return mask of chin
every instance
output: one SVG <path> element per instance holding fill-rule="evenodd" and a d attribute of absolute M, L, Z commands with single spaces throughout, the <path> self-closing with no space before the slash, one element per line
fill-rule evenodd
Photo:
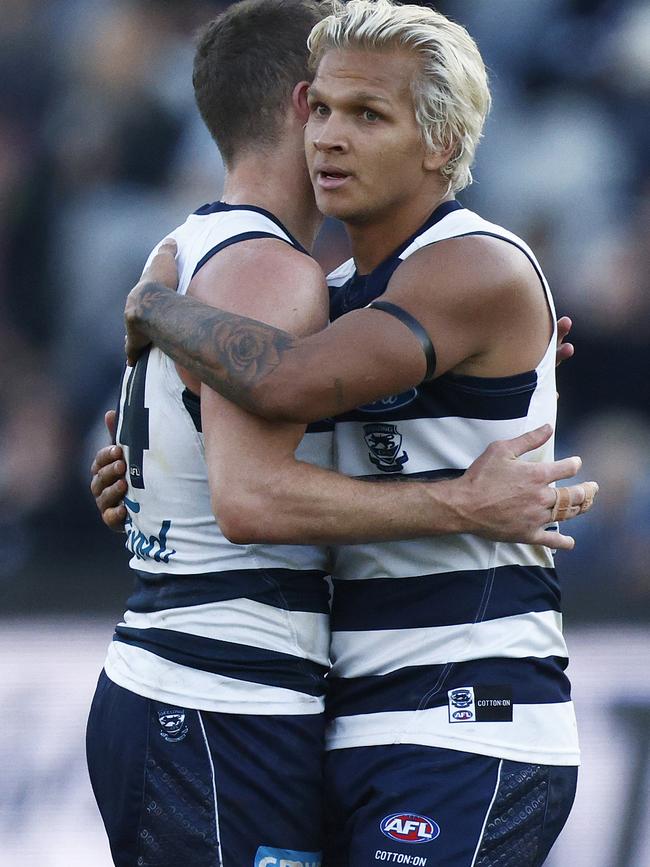
<path fill-rule="evenodd" d="M 345 202 L 329 196 L 321 197 L 317 196 L 316 201 L 318 209 L 324 216 L 334 218 L 352 224 L 364 222 L 366 218 L 366 212 L 349 202 Z"/>

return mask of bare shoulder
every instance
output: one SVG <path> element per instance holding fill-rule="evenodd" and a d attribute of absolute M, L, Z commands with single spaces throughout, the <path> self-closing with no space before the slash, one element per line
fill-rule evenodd
<path fill-rule="evenodd" d="M 210 259 L 193 278 L 189 290 L 190 294 L 208 304 L 257 319 L 298 334 L 311 333 L 326 326 L 328 319 L 328 293 L 325 278 L 321 268 L 311 257 L 281 240 L 264 238 L 241 242 L 225 249 Z"/>
<path fill-rule="evenodd" d="M 404 294 L 405 298 L 411 293 L 414 300 L 424 297 L 434 301 L 439 311 L 441 303 L 469 316 L 498 302 L 523 301 L 529 291 L 539 297 L 540 283 L 534 267 L 522 250 L 503 240 L 486 236 L 470 236 L 440 241 L 422 248 L 408 258 L 396 271 L 391 281 L 390 288 Z"/>
<path fill-rule="evenodd" d="M 545 293 L 534 267 L 523 251 L 508 242 L 485 236 L 472 236 L 441 241 L 419 250 L 398 267 L 389 284 L 386 298 L 403 307 L 418 319 L 433 340 L 437 353 L 439 374 L 449 370 L 472 375 L 505 376 L 534 368 L 543 356 L 552 333 L 552 323 Z"/>

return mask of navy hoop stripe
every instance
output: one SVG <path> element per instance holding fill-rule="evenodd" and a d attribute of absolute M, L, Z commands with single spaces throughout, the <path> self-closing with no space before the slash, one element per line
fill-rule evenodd
<path fill-rule="evenodd" d="M 463 418 L 474 420 L 506 420 L 524 418 L 529 411 L 531 399 L 537 385 L 537 373 L 533 370 L 511 376 L 498 378 L 484 378 L 446 373 L 416 390 L 413 399 L 401 402 L 398 395 L 393 408 L 385 400 L 354 409 L 337 417 L 337 422 L 370 422 L 381 413 L 382 417 L 390 421 L 402 421 L 414 419 Z"/>
<path fill-rule="evenodd" d="M 170 630 L 155 628 L 138 629 L 118 624 L 113 639 L 148 651 L 158 656 L 184 666 L 244 681 L 288 689 L 314 696 L 322 696 L 324 689 L 324 677 L 327 671 L 326 667 L 300 657 L 256 647 Z"/>
<path fill-rule="evenodd" d="M 457 688 L 481 685 L 511 685 L 514 704 L 546 704 L 570 701 L 570 684 L 564 672 L 568 664 L 567 658 L 551 656 L 544 658 L 529 657 L 521 658 L 489 658 L 443 665 L 415 666 L 384 675 L 359 677 L 347 679 L 330 675 L 327 679 L 328 687 L 326 713 L 330 719 L 340 714 L 349 715 L 396 711 L 413 711 L 443 706 L 448 703 L 448 691 Z"/>
<path fill-rule="evenodd" d="M 178 575 L 137 572 L 134 592 L 127 602 L 128 609 L 138 613 L 147 613 L 243 598 L 268 605 L 282 610 L 329 614 L 329 589 L 324 572 L 317 570 L 268 569 L 244 569 L 194 575 Z"/>
<path fill-rule="evenodd" d="M 377 578 L 361 580 L 334 580 L 335 604 L 333 614 L 332 631 L 357 631 L 420 628 L 456 625 L 475 622 L 478 617 L 484 621 L 534 612 L 561 611 L 560 585 L 555 570 L 541 567 L 514 565 L 487 569 L 451 572 L 404 578 L 397 581 L 393 578 Z"/>

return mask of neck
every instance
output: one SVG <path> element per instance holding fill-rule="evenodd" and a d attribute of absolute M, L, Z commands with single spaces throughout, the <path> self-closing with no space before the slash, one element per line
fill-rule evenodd
<path fill-rule="evenodd" d="M 229 204 L 249 204 L 269 210 L 307 250 L 311 250 L 322 221 L 322 215 L 317 211 L 301 145 L 300 150 L 289 147 L 277 147 L 272 154 L 252 153 L 244 155 L 227 171 L 222 199 Z"/>
<path fill-rule="evenodd" d="M 437 188 L 422 193 L 412 200 L 393 207 L 387 214 L 378 217 L 372 216 L 366 221 L 346 223 L 346 229 L 348 233 L 357 270 L 361 274 L 370 273 L 407 239 L 414 234 L 440 204 L 453 199 L 455 195 L 444 188 Z"/>

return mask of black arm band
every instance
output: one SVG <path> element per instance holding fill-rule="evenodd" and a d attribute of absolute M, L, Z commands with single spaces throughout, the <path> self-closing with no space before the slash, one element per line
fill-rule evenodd
<path fill-rule="evenodd" d="M 436 355 L 434 347 L 428 334 L 422 325 L 410 314 L 397 305 L 383 301 L 373 301 L 367 307 L 381 310 L 395 317 L 409 328 L 414 335 L 419 340 L 425 355 L 427 367 L 425 376 L 423 381 L 427 381 L 433 378 L 436 366 Z"/>

